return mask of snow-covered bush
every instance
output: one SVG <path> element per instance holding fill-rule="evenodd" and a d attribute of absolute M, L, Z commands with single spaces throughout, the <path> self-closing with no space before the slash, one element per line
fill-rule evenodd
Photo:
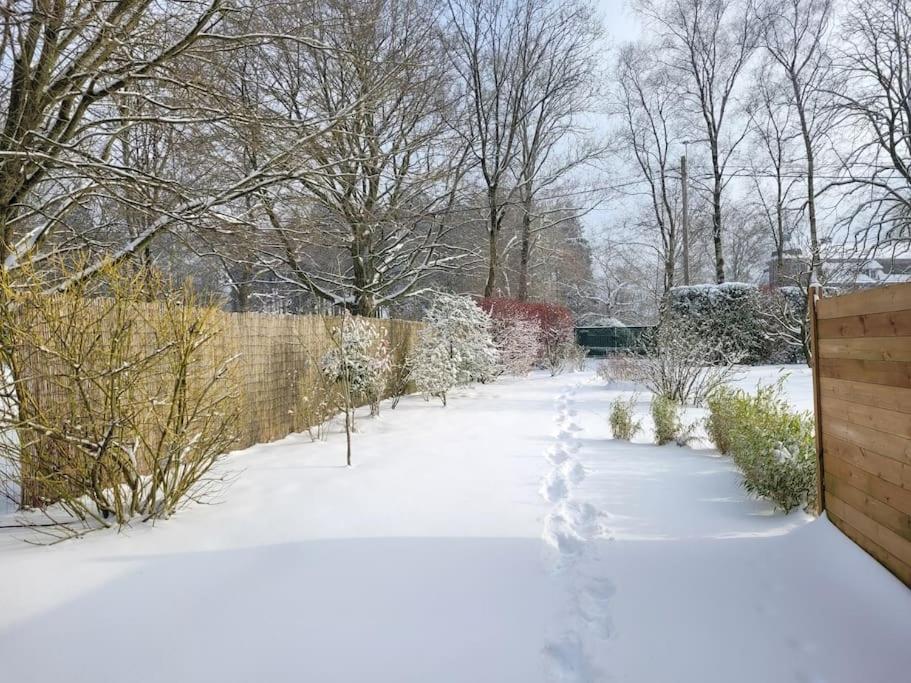
<path fill-rule="evenodd" d="M 439 397 L 445 406 L 447 392 L 454 386 L 475 382 L 489 382 L 495 377 L 498 359 L 498 354 L 491 335 L 491 319 L 470 297 L 439 293 L 435 298 L 425 318 L 425 325 L 419 334 L 417 342 L 408 360 L 409 376 L 419 391 L 428 396 Z"/>
<path fill-rule="evenodd" d="M 687 317 L 667 315 L 660 325 L 643 335 L 641 342 L 642 357 L 635 365 L 637 375 L 636 379 L 655 394 L 672 400 L 682 405 L 687 403 L 700 404 L 716 389 L 729 381 L 734 373 L 734 365 L 743 359 L 738 353 L 730 351 L 718 340 L 704 334 L 700 325 Z"/>
<path fill-rule="evenodd" d="M 687 436 L 684 431 L 683 425 L 680 416 L 680 405 L 672 399 L 656 394 L 651 401 L 651 414 L 654 425 L 655 442 L 660 446 L 671 442 L 675 442 L 681 445 L 686 441 Z"/>
<path fill-rule="evenodd" d="M 768 499 L 785 512 L 802 505 L 809 507 L 815 503 L 816 483 L 816 467 L 813 420 L 808 412 L 794 412 L 782 395 L 782 385 L 780 380 L 776 385 L 761 387 L 754 396 L 738 389 L 721 388 L 712 395 L 709 405 L 708 431 L 719 450 L 730 455 L 744 476 L 743 486 L 752 493 Z"/>
<path fill-rule="evenodd" d="M 611 404 L 611 408 L 609 421 L 613 437 L 615 439 L 630 441 L 638 433 L 641 425 L 639 421 L 633 419 L 633 415 L 634 407 L 637 400 L 637 396 L 633 396 L 627 399 L 617 398 Z"/>
<path fill-rule="evenodd" d="M 716 348 L 720 358 L 732 355 L 740 356 L 741 362 L 756 363 L 767 361 L 770 353 L 771 345 L 763 313 L 763 298 L 758 287 L 752 284 L 732 282 L 720 284 L 709 284 L 678 287 L 671 289 L 668 296 L 668 312 L 677 319 L 687 319 L 700 336 L 712 342 Z"/>
<path fill-rule="evenodd" d="M 330 333 L 332 344 L 331 349 L 321 359 L 320 368 L 323 375 L 331 381 L 345 384 L 345 391 L 350 391 L 356 399 L 361 399 L 370 405 L 372 415 L 378 415 L 380 402 L 383 397 L 391 363 L 386 329 L 374 325 L 371 319 L 358 316 L 345 315 Z"/>
<path fill-rule="evenodd" d="M 525 375 L 533 368 L 541 353 L 541 331 L 537 322 L 528 318 L 516 317 L 493 319 L 492 324 L 492 332 L 495 345 L 498 351 L 498 369 L 500 373 L 510 375 L 521 376 Z"/>

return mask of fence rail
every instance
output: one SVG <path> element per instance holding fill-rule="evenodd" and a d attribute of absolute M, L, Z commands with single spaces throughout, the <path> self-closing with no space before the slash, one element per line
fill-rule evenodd
<path fill-rule="evenodd" d="M 818 455 L 820 467 L 820 506 L 837 527 L 911 587 L 911 284 L 901 284 L 825 298 L 817 287 L 810 290 L 814 368 L 813 373 Z"/>

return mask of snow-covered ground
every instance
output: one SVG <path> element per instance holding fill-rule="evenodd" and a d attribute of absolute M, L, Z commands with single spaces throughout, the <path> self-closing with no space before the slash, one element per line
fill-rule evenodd
<path fill-rule="evenodd" d="M 168 522 L 41 548 L 22 543 L 17 532 L 0 532 L 0 680 L 81 683 L 176 681 L 452 682 L 627 681 L 633 683 L 862 682 L 906 680 L 911 669 L 911 592 L 827 522 L 796 513 L 784 516 L 745 496 L 731 463 L 706 447 L 661 446 L 611 441 L 606 418 L 610 401 L 619 394 L 587 372 L 551 378 L 539 375 L 455 392 L 447 409 L 412 396 L 377 420 L 362 420 L 351 470 L 343 468 L 344 440 L 337 434 L 321 444 L 300 435 L 231 455 L 226 466 L 240 475 L 217 506 L 193 506 Z M 796 406 L 809 408 L 809 376 L 797 367 L 785 383 Z M 751 369 L 738 381 L 745 387 L 774 379 L 777 368 Z"/>

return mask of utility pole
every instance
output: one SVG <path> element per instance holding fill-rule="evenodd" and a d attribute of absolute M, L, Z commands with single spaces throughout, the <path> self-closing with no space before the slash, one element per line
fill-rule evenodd
<path fill-rule="evenodd" d="M 682 208 L 682 230 L 683 252 L 683 275 L 684 285 L 690 285 L 689 248 L 689 239 L 688 190 L 687 163 L 686 146 L 688 143 L 684 141 L 685 152 L 681 159 Z"/>

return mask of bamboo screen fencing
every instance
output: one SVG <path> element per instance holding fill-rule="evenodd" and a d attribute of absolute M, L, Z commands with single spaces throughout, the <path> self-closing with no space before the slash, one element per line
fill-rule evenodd
<path fill-rule="evenodd" d="M 311 315 L 277 315 L 254 313 L 222 313 L 223 340 L 232 354 L 238 357 L 234 372 L 240 400 L 239 448 L 258 443 L 272 441 L 313 426 L 322 417 L 310 409 L 326 386 L 319 376 L 319 361 L 331 347 L 330 331 L 340 323 L 340 318 Z M 386 330 L 392 359 L 392 373 L 401 373 L 406 356 L 414 344 L 421 324 L 412 321 L 372 319 L 373 324 Z M 391 381 L 388 386 L 390 391 L 395 383 Z"/>
<path fill-rule="evenodd" d="M 814 392 L 822 506 L 833 523 L 904 582 L 911 587 L 911 284 L 900 284 L 821 299 L 818 288 L 811 288 L 811 317 L 814 352 Z"/>
<path fill-rule="evenodd" d="M 155 357 L 156 351 L 169 343 L 168 331 L 189 323 L 174 322 L 174 318 L 192 320 L 197 313 L 214 335 L 200 350 L 187 374 L 187 385 L 198 389 L 215 374 L 226 358 L 231 358 L 221 391 L 231 394 L 231 413 L 237 416 L 232 431 L 236 436 L 233 447 L 238 448 L 275 440 L 320 424 L 340 409 L 335 397 L 341 389 L 320 374 L 320 361 L 333 346 L 332 335 L 343 319 L 329 316 L 246 313 L 239 314 L 190 307 L 169 309 L 156 303 L 131 302 L 123 309 L 107 299 L 54 301 L 23 338 L 29 342 L 20 346 L 18 375 L 33 415 L 40 413 L 52 431 L 71 432 L 83 423 L 97 428 L 98 415 L 109 418 L 102 405 L 111 398 L 104 393 L 105 383 L 77 382 L 74 377 L 76 367 L 82 376 L 123 376 L 117 368 L 121 361 L 109 353 L 117 337 L 130 330 L 124 358 L 153 357 L 135 380 L 123 381 L 120 394 L 129 393 L 133 411 L 143 411 L 135 423 L 143 434 L 142 443 L 155 442 L 164 422 L 156 411 L 168 413 L 168 396 L 176 378 L 168 356 Z M 75 466 L 70 447 L 49 432 L 21 430 L 19 442 L 31 445 L 22 449 L 20 471 L 22 502 L 30 505 L 54 496 L 46 483 L 49 472 L 58 473 Z M 422 323 L 399 320 L 370 319 L 371 324 L 385 330 L 391 361 L 385 396 L 405 389 L 405 359 L 415 342 Z M 73 363 L 72 356 L 82 353 L 86 361 Z M 90 350 L 97 347 L 104 350 L 96 354 Z"/>

